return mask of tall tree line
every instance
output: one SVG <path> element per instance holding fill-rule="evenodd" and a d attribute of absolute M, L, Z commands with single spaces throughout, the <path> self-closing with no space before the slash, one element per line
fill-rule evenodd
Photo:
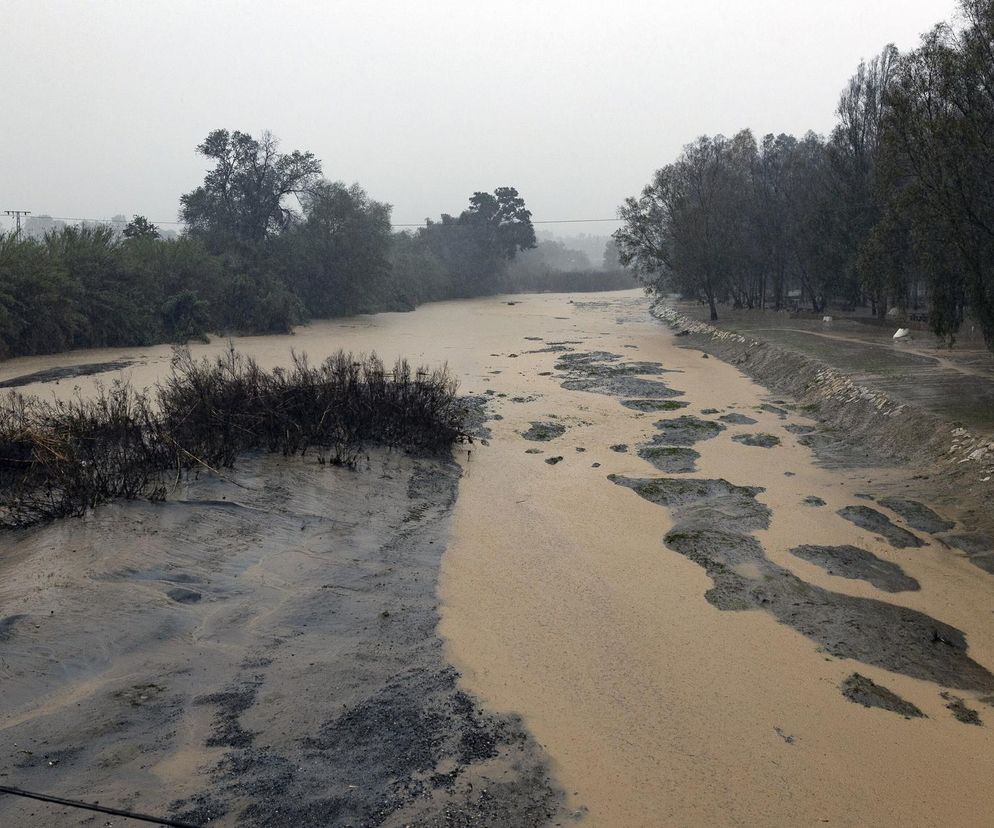
<path fill-rule="evenodd" d="M 187 230 L 176 239 L 162 239 L 157 226 L 138 215 L 120 231 L 108 226 L 69 226 L 52 230 L 40 239 L 0 234 L 0 358 L 83 347 L 122 346 L 202 338 L 211 332 L 282 333 L 305 319 L 386 310 L 407 310 L 427 300 L 497 293 L 509 287 L 506 269 L 517 253 L 535 245 L 531 216 L 518 192 L 510 186 L 471 195 L 467 208 L 456 216 L 443 215 L 412 234 L 391 231 L 391 205 L 372 199 L 361 187 L 323 179 L 321 162 L 307 151 L 282 152 L 276 137 L 221 129 L 211 132 L 197 150 L 210 164 L 202 184 L 180 198 L 180 213 Z"/>
<path fill-rule="evenodd" d="M 926 313 L 932 331 L 951 342 L 968 314 L 994 351 L 994 0 L 960 0 L 962 23 L 958 27 L 944 22 L 922 37 L 920 47 L 903 55 L 890 45 L 871 61 L 861 63 L 839 97 L 836 125 L 829 135 L 768 135 L 757 141 L 748 129 L 731 136 L 704 136 L 687 145 L 675 161 L 658 170 L 640 195 L 628 198 L 618 212 L 625 225 L 615 234 L 621 258 L 650 290 L 677 291 L 705 302 L 715 320 L 720 306 L 781 309 L 798 304 L 820 313 L 830 305 L 865 306 L 882 319 L 892 307 Z"/>

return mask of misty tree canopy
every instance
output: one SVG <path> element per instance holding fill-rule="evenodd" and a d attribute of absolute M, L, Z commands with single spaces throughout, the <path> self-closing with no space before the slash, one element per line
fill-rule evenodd
<path fill-rule="evenodd" d="M 530 213 L 517 190 L 510 186 L 473 194 L 459 216 L 444 215 L 414 233 L 391 231 L 391 205 L 372 199 L 359 185 L 323 180 L 321 163 L 308 151 L 281 152 L 276 137 L 220 129 L 212 131 L 196 150 L 212 162 L 200 186 L 179 198 L 187 232 L 167 240 L 145 216 L 119 217 L 104 225 L 68 226 L 49 220 L 43 236 L 0 235 L 0 357 L 57 351 L 74 347 L 118 346 L 204 338 L 208 332 L 284 332 L 309 318 L 385 310 L 406 310 L 431 299 L 492 294 L 509 288 L 508 264 L 536 241 Z M 597 275 L 578 282 L 559 278 L 554 284 L 594 289 L 604 282 Z M 540 290 L 554 283 L 544 273 L 527 287 Z"/>
<path fill-rule="evenodd" d="M 719 305 L 784 308 L 797 301 L 820 313 L 830 302 L 845 307 L 865 305 L 882 318 L 891 306 L 926 315 L 933 331 L 951 342 L 968 312 L 994 351 L 994 47 L 994 1 L 960 0 L 964 26 L 939 25 L 923 37 L 920 47 L 904 55 L 889 45 L 873 60 L 861 63 L 839 98 L 836 125 L 827 139 L 810 133 L 802 137 L 766 135 L 758 144 L 747 129 L 732 137 L 704 136 L 687 145 L 676 160 L 660 169 L 639 195 L 626 199 L 618 214 L 625 223 L 615 235 L 622 263 L 630 264 L 650 290 L 679 292 L 707 303 L 714 320 Z"/>
<path fill-rule="evenodd" d="M 236 241 L 257 245 L 269 235 L 281 232 L 292 223 L 294 215 L 287 201 L 290 196 L 299 197 L 311 191 L 321 176 L 321 164 L 312 153 L 296 150 L 287 154 L 279 152 L 279 142 L 270 132 L 264 132 L 258 140 L 245 132 L 216 129 L 196 149 L 202 155 L 214 162 L 214 167 L 206 174 L 203 185 L 180 197 L 181 214 L 191 233 L 202 235 L 219 247 Z"/>

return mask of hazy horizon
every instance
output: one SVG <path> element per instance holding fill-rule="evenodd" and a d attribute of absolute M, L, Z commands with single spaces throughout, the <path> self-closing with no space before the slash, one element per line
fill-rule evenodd
<path fill-rule="evenodd" d="M 286 149 L 309 149 L 322 160 L 326 178 L 360 183 L 373 198 L 393 204 L 394 223 L 414 223 L 462 208 L 472 191 L 506 185 L 517 186 L 537 221 L 612 218 L 622 198 L 638 191 L 653 173 L 697 135 L 751 128 L 755 134 L 830 130 L 838 94 L 861 58 L 870 58 L 890 41 L 903 51 L 915 47 L 919 34 L 955 13 L 954 0 L 846 0 L 817 6 L 777 0 L 737 3 L 508 3 L 498 8 L 451 3 L 409 4 L 242 3 L 2 2 L 6 23 L 0 34 L 3 109 L 11 116 L 0 164 L 0 207 L 75 219 L 141 213 L 158 222 L 176 221 L 180 194 L 200 184 L 206 165 L 194 148 L 212 128 L 273 131 Z M 556 234 L 607 234 L 613 224 L 547 225 Z"/>

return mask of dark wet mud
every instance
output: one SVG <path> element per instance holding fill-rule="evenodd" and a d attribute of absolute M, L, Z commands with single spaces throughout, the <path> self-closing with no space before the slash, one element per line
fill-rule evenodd
<path fill-rule="evenodd" d="M 720 479 L 641 479 L 612 475 L 609 479 L 636 492 L 648 501 L 670 508 L 676 524 L 663 540 L 666 546 L 699 564 L 715 582 L 704 598 L 721 610 L 762 609 L 815 642 L 830 656 L 853 659 L 946 686 L 976 691 L 994 689 L 994 675 L 967 655 L 967 641 L 962 631 L 918 611 L 882 601 L 846 595 L 812 585 L 768 559 L 758 540 L 746 533 L 769 527 L 770 510 L 755 498 L 763 489 L 735 485 Z"/>
<path fill-rule="evenodd" d="M 789 416 L 789 412 L 785 409 L 775 405 L 765 403 L 760 406 L 761 410 L 777 415 L 781 419 L 785 419 Z"/>
<path fill-rule="evenodd" d="M 0 730 L 0 767 L 6 784 L 181 818 L 196 824 L 252 826 L 543 825 L 561 812 L 562 800 L 541 750 L 516 716 L 491 714 L 460 689 L 438 636 L 435 585 L 460 471 L 454 463 L 372 451 L 359 473 L 270 457 L 245 460 L 228 480 L 201 479 L 168 504 L 128 503 L 103 506 L 84 520 L 60 522 L 15 536 L 8 542 L 0 574 L 0 607 L 8 611 L 14 594 L 22 621 L 6 623 L 0 666 L 5 701 Z M 0 797 L 0 824 L 14 826 L 93 825 L 89 815 Z M 92 606 L 101 606 L 100 624 L 93 623 Z"/>
<path fill-rule="evenodd" d="M 56 382 L 66 379 L 118 371 L 133 365 L 136 360 L 126 359 L 97 363 L 91 363 L 57 367 L 22 375 L 6 380 L 0 381 L 0 388 L 13 388 L 36 383 Z"/>
<path fill-rule="evenodd" d="M 696 471 L 696 462 L 701 455 L 692 448 L 671 446 L 644 446 L 638 450 L 638 455 L 661 471 L 669 473 L 684 473 Z"/>
<path fill-rule="evenodd" d="M 953 529 L 956 524 L 943 518 L 934 511 L 918 501 L 896 497 L 884 497 L 876 502 L 896 513 L 910 526 L 914 529 L 932 534 Z"/>
<path fill-rule="evenodd" d="M 700 419 L 692 415 L 682 415 L 676 418 L 659 420 L 655 424 L 658 434 L 654 435 L 652 439 L 653 443 L 658 444 L 689 446 L 697 442 L 712 439 L 722 432 L 726 428 L 721 424 L 713 421 Z"/>
<path fill-rule="evenodd" d="M 760 487 L 738 486 L 722 479 L 648 478 L 630 478 L 618 475 L 609 475 L 608 479 L 615 483 L 632 489 L 643 498 L 653 503 L 670 508 L 685 522 L 699 517 L 703 521 L 711 521 L 718 530 L 725 528 L 752 531 L 768 528 L 771 513 L 768 507 L 756 499 L 756 495 L 764 490 Z"/>
<path fill-rule="evenodd" d="M 793 423 L 788 423 L 783 425 L 783 428 L 790 433 L 797 435 L 804 435 L 811 434 L 817 430 L 814 426 L 805 425 Z"/>
<path fill-rule="evenodd" d="M 790 550 L 791 554 L 822 567 L 829 574 L 849 579 L 863 580 L 886 592 L 916 591 L 921 588 L 917 580 L 909 576 L 896 564 L 879 558 L 868 551 L 851 545 L 833 546 L 801 545 Z"/>
<path fill-rule="evenodd" d="M 954 535 L 948 535 L 942 538 L 943 542 L 965 553 L 969 561 L 981 569 L 994 575 L 994 538 L 982 533 L 962 533 Z"/>
<path fill-rule="evenodd" d="M 630 409 L 642 412 L 672 411 L 687 407 L 690 403 L 680 400 L 662 400 L 640 399 L 633 399 L 620 401 L 623 406 Z"/>
<path fill-rule="evenodd" d="M 752 425 L 757 423 L 757 420 L 751 417 L 735 412 L 722 415 L 717 419 L 730 424 L 739 425 Z"/>
<path fill-rule="evenodd" d="M 658 379 L 648 379 L 638 375 L 649 374 L 654 376 L 669 371 L 657 362 L 624 362 L 619 355 L 603 351 L 566 354 L 557 361 L 555 368 L 563 373 L 561 387 L 568 390 L 577 390 L 616 396 L 645 399 L 664 399 L 683 396 L 683 392 L 670 388 L 668 384 Z"/>
<path fill-rule="evenodd" d="M 854 673 L 843 681 L 840 688 L 843 696 L 854 703 L 869 707 L 873 707 L 891 711 L 907 718 L 924 718 L 925 714 L 913 704 L 903 699 L 895 693 L 859 673 Z"/>
<path fill-rule="evenodd" d="M 895 548 L 917 548 L 925 545 L 923 541 L 912 533 L 896 525 L 885 515 L 871 507 L 859 505 L 851 505 L 839 510 L 838 514 L 861 528 L 868 530 L 882 537 Z"/>
<path fill-rule="evenodd" d="M 741 444 L 754 447 L 771 448 L 781 445 L 780 439 L 774 435 L 766 433 L 755 433 L 753 434 L 741 434 L 732 436 L 732 440 Z"/>
<path fill-rule="evenodd" d="M 4 642 L 12 638 L 17 624 L 28 617 L 23 614 L 14 614 L 0 619 L 0 642 Z"/>
<path fill-rule="evenodd" d="M 967 706 L 964 700 L 960 697 L 951 694 L 946 691 L 940 694 L 947 702 L 946 706 L 957 720 L 963 723 L 978 726 L 983 726 L 983 722 L 977 711 Z"/>
<path fill-rule="evenodd" d="M 820 497 L 813 495 L 809 495 L 804 498 L 803 503 L 808 506 L 815 507 L 822 507 L 827 505 L 825 500 Z"/>
<path fill-rule="evenodd" d="M 550 441 L 560 436 L 565 433 L 566 427 L 562 423 L 547 421 L 532 421 L 529 427 L 522 435 L 525 439 L 535 441 Z"/>

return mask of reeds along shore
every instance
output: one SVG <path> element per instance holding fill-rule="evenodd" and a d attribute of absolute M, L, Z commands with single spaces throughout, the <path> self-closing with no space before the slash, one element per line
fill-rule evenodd
<path fill-rule="evenodd" d="M 456 384 L 446 369 L 415 371 L 402 359 L 388 372 L 375 354 L 356 356 L 340 351 L 315 367 L 302 355 L 293 354 L 291 367 L 268 370 L 233 350 L 213 360 L 194 360 L 186 349 L 176 349 L 171 374 L 152 390 L 137 390 L 122 380 L 101 388 L 93 399 L 46 400 L 10 392 L 0 403 L 0 528 L 20 527 L 55 517 L 82 514 L 89 508 L 112 499 L 147 497 L 161 500 L 186 471 L 213 470 L 231 466 L 240 453 L 253 450 L 305 455 L 310 450 L 323 462 L 354 467 L 364 445 L 373 444 L 427 451 L 443 451 L 463 437 L 464 412 L 456 395 Z"/>

